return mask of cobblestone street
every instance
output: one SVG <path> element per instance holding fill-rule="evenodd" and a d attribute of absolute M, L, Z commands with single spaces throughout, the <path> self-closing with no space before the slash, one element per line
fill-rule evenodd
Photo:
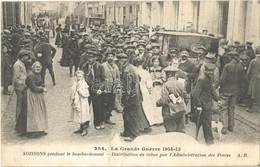
<path fill-rule="evenodd" d="M 60 144 L 65 143 L 79 143 L 83 142 L 92 143 L 90 142 L 101 143 L 108 142 L 113 135 L 118 135 L 123 129 L 123 123 L 122 114 L 113 111 L 111 119 L 112 121 L 116 122 L 116 125 L 106 125 L 105 130 L 95 130 L 91 121 L 88 135 L 84 137 L 73 133 L 76 128 L 75 124 L 68 121 L 70 113 L 69 114 L 70 109 L 69 100 L 70 88 L 75 78 L 69 77 L 69 69 L 61 67 L 58 62 L 61 57 L 61 49 L 57 47 L 57 52 L 54 61 L 55 73 L 57 82 L 57 86 L 52 86 L 51 79 L 49 73 L 46 74 L 46 86 L 48 91 L 46 95 L 46 99 L 48 115 L 48 135 L 40 138 L 32 138 L 22 137 L 17 134 L 15 130 L 15 117 L 16 95 L 14 94 L 7 109 L 3 115 L 3 111 L 6 107 L 9 96 L 2 95 L 2 132 L 1 136 L 3 144 L 17 144 L 58 143 Z M 237 143 L 259 143 L 259 133 L 255 130 L 237 120 L 234 132 L 224 135 L 223 143 L 230 143 L 228 142 Z M 185 128 L 186 134 L 193 136 L 195 136 L 195 126 L 193 123 L 189 123 Z M 154 135 L 164 133 L 164 126 L 156 127 L 153 126 L 149 135 Z M 202 128 L 199 135 L 199 142 L 204 143 Z M 219 143 L 218 138 L 218 134 L 214 132 L 215 143 Z"/>

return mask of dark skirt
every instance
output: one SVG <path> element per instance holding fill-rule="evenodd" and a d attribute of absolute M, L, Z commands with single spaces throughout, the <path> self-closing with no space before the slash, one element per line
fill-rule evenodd
<path fill-rule="evenodd" d="M 139 117 L 138 119 L 139 114 L 138 113 L 140 109 L 138 105 L 139 104 L 133 103 L 135 104 L 125 106 L 123 109 L 123 113 L 124 127 L 124 134 L 126 135 L 134 138 L 140 135 L 139 128 Z"/>

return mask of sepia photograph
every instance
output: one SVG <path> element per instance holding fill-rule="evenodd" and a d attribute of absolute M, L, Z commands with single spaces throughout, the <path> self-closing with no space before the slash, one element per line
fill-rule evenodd
<path fill-rule="evenodd" d="M 260 0 L 219 0 L 129 1 L 2 1 L 1 0 L 1 166 L 260 166 L 260 12 Z"/>

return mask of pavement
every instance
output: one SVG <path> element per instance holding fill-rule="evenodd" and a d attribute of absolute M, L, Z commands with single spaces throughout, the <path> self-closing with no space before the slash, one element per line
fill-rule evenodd
<path fill-rule="evenodd" d="M 48 135 L 40 138 L 30 138 L 23 136 L 19 136 L 14 129 L 15 129 L 15 115 L 16 97 L 15 93 L 11 96 L 1 94 L 1 138 L 2 144 L 8 145 L 19 144 L 23 144 L 30 145 L 28 144 L 47 143 L 75 143 L 83 142 L 94 143 L 100 143 L 109 142 L 112 137 L 116 135 L 119 136 L 119 133 L 123 131 L 123 122 L 122 113 L 112 112 L 111 120 L 117 124 L 115 125 L 106 125 L 105 130 L 96 130 L 93 125 L 93 118 L 88 130 L 88 135 L 84 137 L 73 133 L 73 132 L 77 127 L 76 123 L 68 122 L 70 114 L 70 106 L 69 101 L 70 89 L 74 81 L 74 77 L 69 77 L 69 69 L 60 66 L 58 62 L 61 57 L 61 49 L 57 47 L 57 52 L 54 58 L 54 68 L 56 79 L 56 86 L 52 86 L 51 78 L 48 72 L 46 72 L 46 87 L 48 91 L 46 95 L 46 101 L 48 116 Z M 223 141 L 218 140 L 219 137 L 217 133 L 213 132 L 216 144 L 222 142 L 225 143 L 250 143 L 259 144 L 259 129 L 260 125 L 259 118 L 259 113 L 250 113 L 246 112 L 245 108 L 237 107 L 235 112 L 236 116 L 234 132 L 224 135 Z M 185 133 L 195 138 L 195 126 L 192 122 L 185 126 Z M 152 126 L 152 131 L 148 135 L 156 135 L 165 133 L 165 130 L 163 126 L 155 127 L 157 126 Z M 203 136 L 202 128 L 201 127 L 198 140 L 201 143 L 205 143 Z M 52 37 L 51 44 L 54 40 Z M 119 139 L 123 142 L 122 138 Z M 93 117 L 93 113 L 91 113 L 92 117 Z"/>

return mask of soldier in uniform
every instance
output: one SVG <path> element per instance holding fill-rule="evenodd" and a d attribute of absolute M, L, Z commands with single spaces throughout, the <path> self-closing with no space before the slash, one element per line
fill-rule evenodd
<path fill-rule="evenodd" d="M 169 66 L 164 69 L 164 72 L 165 70 L 167 80 L 163 85 L 161 93 L 161 97 L 156 103 L 158 107 L 162 106 L 162 109 L 163 123 L 166 133 L 171 132 L 179 132 L 183 133 L 184 125 L 183 115 L 184 115 L 187 110 L 186 104 L 188 96 L 184 89 L 184 85 L 175 78 L 175 75 L 178 70 L 179 69 L 173 66 Z"/>

